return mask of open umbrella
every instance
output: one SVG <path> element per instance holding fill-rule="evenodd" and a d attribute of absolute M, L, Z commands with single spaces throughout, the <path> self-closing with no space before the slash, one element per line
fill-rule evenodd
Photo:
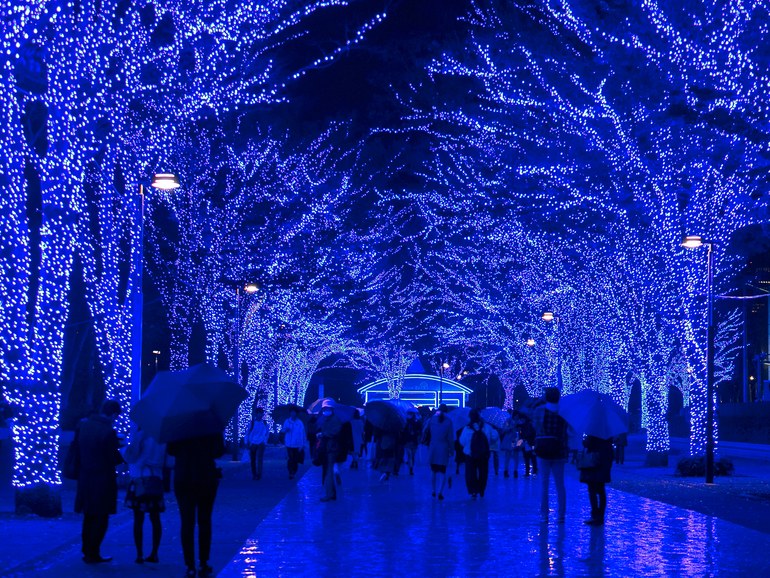
<path fill-rule="evenodd" d="M 471 422 L 469 416 L 471 408 L 465 407 L 457 407 L 449 410 L 448 416 L 452 422 L 454 431 L 456 431 L 466 426 Z"/>
<path fill-rule="evenodd" d="M 357 408 L 350 406 L 338 403 L 331 398 L 320 398 L 312 403 L 307 409 L 308 414 L 322 414 L 322 405 L 324 401 L 328 401 L 333 405 L 335 414 L 341 421 L 346 422 L 351 421 L 355 412 L 357 411 Z"/>
<path fill-rule="evenodd" d="M 506 411 L 498 407 L 488 407 L 481 410 L 480 415 L 485 422 L 499 429 L 503 429 L 505 427 L 506 421 L 510 419 L 510 414 Z"/>
<path fill-rule="evenodd" d="M 247 396 L 247 392 L 236 384 L 227 373 L 209 364 L 200 364 L 181 371 L 171 371 L 158 373 L 142 397 L 131 410 L 131 418 L 149 435 L 162 443 L 213 434 L 222 432 L 239 405 Z"/>
<path fill-rule="evenodd" d="M 577 431 L 603 439 L 607 439 L 628 431 L 628 413 L 608 395 L 590 390 L 584 390 L 577 393 L 564 396 L 559 403 L 559 414 Z"/>
<path fill-rule="evenodd" d="M 402 430 L 406 424 L 406 413 L 405 409 L 389 400 L 375 400 L 367 403 L 365 407 L 366 413 L 366 419 L 376 427 L 384 430 L 397 432 Z"/>
<path fill-rule="evenodd" d="M 282 424 L 289 418 L 292 411 L 296 411 L 299 419 L 303 420 L 303 421 L 307 419 L 308 415 L 305 409 L 295 404 L 281 404 L 274 407 L 272 415 L 274 421 L 280 424 Z"/>

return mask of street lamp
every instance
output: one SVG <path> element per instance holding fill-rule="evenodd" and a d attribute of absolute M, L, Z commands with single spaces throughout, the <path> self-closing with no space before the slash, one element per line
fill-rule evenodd
<path fill-rule="evenodd" d="M 535 345 L 536 343 L 534 339 L 532 338 L 528 338 L 526 342 L 526 345 L 530 347 L 536 346 Z"/>
<path fill-rule="evenodd" d="M 134 274 L 133 284 L 134 288 L 132 299 L 132 336 L 131 399 L 133 405 L 141 398 L 142 388 L 142 334 L 143 312 L 143 251 L 145 200 L 145 184 L 140 182 L 138 186 L 138 196 L 135 211 L 135 218 L 139 225 L 138 236 L 138 246 L 134 254 L 133 266 Z M 158 173 L 153 175 L 150 186 L 156 188 L 164 190 L 173 190 L 180 186 L 178 177 L 171 173 Z"/>
<path fill-rule="evenodd" d="M 158 372 L 159 356 L 161 355 L 161 351 L 159 350 L 153 350 L 152 353 L 153 354 L 155 358 L 154 363 L 155 371 L 156 375 Z"/>
<path fill-rule="evenodd" d="M 559 318 L 553 312 L 547 311 L 542 314 L 541 319 L 547 322 L 554 322 L 554 329 L 556 334 L 557 356 L 557 387 L 560 391 L 563 387 L 562 368 L 562 363 L 560 347 L 559 332 Z M 531 337 L 526 344 L 533 346 L 535 342 Z"/>
<path fill-rule="evenodd" d="M 706 394 L 707 398 L 706 405 L 706 433 L 705 482 L 711 485 L 714 481 L 714 454 L 715 450 L 714 429 L 714 349 L 715 329 L 713 311 L 713 266 L 712 261 L 713 243 L 705 241 L 699 236 L 692 235 L 684 237 L 681 246 L 690 249 L 697 249 L 705 245 L 707 250 L 707 359 Z"/>
<path fill-rule="evenodd" d="M 440 406 L 443 400 L 443 378 L 445 370 L 450 368 L 450 364 L 444 361 L 440 366 L 440 385 L 438 405 Z"/>

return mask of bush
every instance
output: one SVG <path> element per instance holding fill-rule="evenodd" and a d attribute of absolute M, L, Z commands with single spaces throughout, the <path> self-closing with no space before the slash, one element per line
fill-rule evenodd
<path fill-rule="evenodd" d="M 693 456 L 680 459 L 676 468 L 675 475 L 682 477 L 705 477 L 705 456 Z M 714 476 L 730 476 L 734 474 L 734 464 L 729 458 L 721 458 L 715 461 L 714 468 Z"/>

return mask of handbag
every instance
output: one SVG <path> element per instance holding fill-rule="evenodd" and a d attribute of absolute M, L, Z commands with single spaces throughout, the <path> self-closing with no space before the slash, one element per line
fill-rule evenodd
<path fill-rule="evenodd" d="M 592 452 L 584 451 L 579 454 L 576 465 L 578 469 L 582 470 L 593 469 L 598 467 L 600 462 L 600 456 L 598 452 Z"/>
<path fill-rule="evenodd" d="M 149 475 L 147 476 L 142 476 L 134 480 L 134 494 L 137 500 L 146 500 L 146 501 L 158 499 L 163 497 L 164 493 L 163 481 L 161 477 L 153 475 Z"/>

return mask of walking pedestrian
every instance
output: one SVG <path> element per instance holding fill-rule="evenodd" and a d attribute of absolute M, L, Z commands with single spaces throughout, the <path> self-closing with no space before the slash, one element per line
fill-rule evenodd
<path fill-rule="evenodd" d="M 303 423 L 299 418 L 296 409 L 291 409 L 289 418 L 284 423 L 281 431 L 284 437 L 284 442 L 287 452 L 287 464 L 289 479 L 293 479 L 299 468 L 299 464 L 304 462 L 304 449 L 306 442 L 306 431 Z M 261 473 L 261 463 L 260 465 L 260 475 Z"/>
<path fill-rule="evenodd" d="M 559 414 L 558 404 L 560 397 L 560 391 L 554 387 L 547 387 L 545 391 L 545 403 L 536 408 L 534 424 L 536 432 L 535 445 L 535 452 L 537 456 L 539 472 L 541 476 L 541 517 L 547 521 L 549 510 L 549 481 L 552 474 L 556 486 L 558 505 L 557 521 L 563 524 L 566 512 L 566 490 L 564 480 L 564 468 L 568 453 L 568 440 L 567 423 Z"/>
<path fill-rule="evenodd" d="M 167 443 L 167 453 L 175 458 L 174 469 L 174 490 L 180 514 L 181 526 L 180 533 L 187 578 L 196 578 L 195 557 L 195 528 L 197 519 L 198 530 L 199 566 L 197 576 L 204 577 L 212 575 L 213 569 L 209 564 L 212 535 L 212 517 L 221 471 L 216 465 L 215 459 L 222 456 L 225 451 L 224 439 L 221 433 Z"/>
<path fill-rule="evenodd" d="M 499 456 L 501 444 L 500 432 L 495 427 L 490 424 L 486 424 L 488 428 L 490 451 L 495 476 L 499 475 Z"/>
<path fill-rule="evenodd" d="M 501 450 L 503 454 L 504 468 L 504 478 L 510 478 L 510 469 L 509 465 L 514 458 L 515 453 L 518 451 L 515 446 L 517 439 L 517 432 L 512 419 L 508 418 L 505 422 L 501 435 Z M 514 460 L 513 477 L 518 477 L 518 459 Z"/>
<path fill-rule="evenodd" d="M 264 454 L 268 438 L 269 432 L 267 424 L 264 420 L 264 410 L 261 408 L 255 408 L 246 438 L 249 449 L 251 471 L 253 480 L 261 480 L 263 469 Z"/>
<path fill-rule="evenodd" d="M 537 473 L 537 462 L 534 449 L 536 435 L 536 431 L 530 419 L 522 415 L 518 433 L 520 448 L 524 463 L 525 470 L 524 477 L 535 476 Z"/>
<path fill-rule="evenodd" d="M 441 404 L 436 412 L 429 422 L 425 434 L 428 444 L 429 461 L 432 474 L 432 496 L 444 500 L 443 492 L 447 478 L 446 472 L 452 455 L 454 451 L 455 435 L 454 428 L 451 421 L 446 414 L 448 410 L 446 404 Z"/>
<path fill-rule="evenodd" d="M 485 423 L 476 409 L 472 409 L 469 414 L 470 423 L 464 427 L 460 436 L 460 443 L 464 452 L 466 488 L 469 494 L 474 500 L 477 496 L 484 497 L 488 479 L 490 452 L 490 441 L 494 434 L 493 428 Z"/>
<path fill-rule="evenodd" d="M 334 413 L 334 402 L 325 399 L 322 404 L 322 415 L 319 435 L 320 443 L 320 450 L 323 456 L 322 467 L 322 479 L 324 490 L 324 495 L 321 499 L 322 503 L 337 499 L 337 483 L 335 472 L 335 464 L 340 452 L 344 447 L 342 439 L 342 422 Z"/>
<path fill-rule="evenodd" d="M 606 489 L 605 484 L 611 482 L 611 469 L 613 461 L 613 450 L 611 440 L 604 439 L 589 435 L 582 441 L 588 455 L 592 454 L 592 467 L 585 467 L 580 469 L 580 481 L 587 484 L 587 487 L 591 509 L 591 517 L 583 522 L 592 526 L 602 526 L 605 520 L 606 504 Z"/>
<path fill-rule="evenodd" d="M 75 502 L 75 512 L 83 513 L 82 534 L 82 545 L 83 561 L 88 564 L 109 562 L 113 558 L 101 555 L 101 545 L 108 529 L 109 516 L 116 513 L 118 493 L 116 467 L 124 461 L 119 451 L 119 441 L 113 426 L 114 420 L 121 412 L 121 407 L 118 401 L 110 399 L 105 401 L 102 405 L 100 413 L 95 413 L 81 422 L 76 433 L 80 465 Z"/>
<path fill-rule="evenodd" d="M 351 428 L 352 444 L 352 459 L 350 467 L 352 469 L 359 469 L 359 462 L 364 446 L 364 424 L 360 414 L 359 410 L 355 410 L 350 424 Z"/>
<path fill-rule="evenodd" d="M 405 450 L 406 459 L 406 463 L 409 468 L 410 475 L 414 475 L 414 468 L 417 449 L 422 435 L 422 425 L 418 418 L 418 413 L 416 409 L 410 408 L 407 412 L 407 418 L 406 425 L 403 432 L 403 446 Z"/>
<path fill-rule="evenodd" d="M 139 429 L 132 435 L 124 454 L 125 459 L 128 463 L 130 480 L 124 503 L 133 511 L 133 536 L 137 555 L 135 562 L 139 564 L 144 562 L 159 563 L 158 552 L 162 534 L 162 527 L 160 515 L 165 509 L 163 478 L 163 470 L 166 454 L 166 446 L 157 442 L 151 437 L 144 434 L 143 430 Z M 143 558 L 143 530 L 145 514 L 149 515 L 152 530 L 151 551 L 147 557 Z"/>
<path fill-rule="evenodd" d="M 387 430 L 383 430 L 375 427 L 374 439 L 376 440 L 377 468 L 381 472 L 380 481 L 387 481 L 390 477 L 390 475 L 396 472 L 397 437 L 399 434 Z"/>
<path fill-rule="evenodd" d="M 614 438 L 615 454 L 615 462 L 619 465 L 623 465 L 625 460 L 625 449 L 628 444 L 628 437 L 627 433 L 623 432 Z"/>

